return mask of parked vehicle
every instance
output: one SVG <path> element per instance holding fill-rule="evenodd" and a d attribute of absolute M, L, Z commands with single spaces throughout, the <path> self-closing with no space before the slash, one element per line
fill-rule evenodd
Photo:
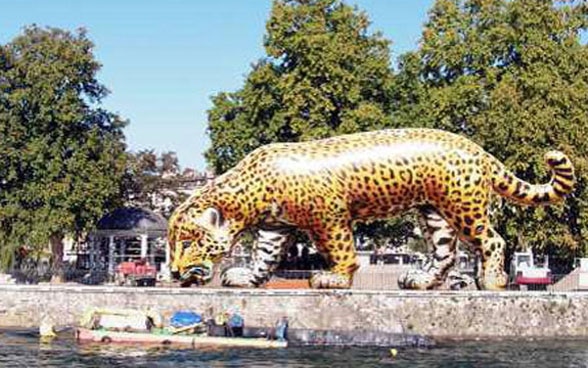
<path fill-rule="evenodd" d="M 115 280 L 117 284 L 131 286 L 155 286 L 157 274 L 157 270 L 155 266 L 144 260 L 138 260 L 136 261 L 130 261 L 122 262 L 116 266 L 115 273 Z"/>
<path fill-rule="evenodd" d="M 578 290 L 588 290 L 588 258 L 578 258 L 576 261 L 577 265 L 576 269 L 577 268 L 579 269 L 578 278 Z"/>
<path fill-rule="evenodd" d="M 536 290 L 545 290 L 547 286 L 553 283 L 552 275 L 549 266 L 549 260 L 548 255 L 544 256 L 543 262 L 538 262 L 532 251 L 527 251 L 523 252 L 515 252 L 512 256 L 509 279 L 511 287 L 521 290 L 526 290 L 529 288 Z"/>

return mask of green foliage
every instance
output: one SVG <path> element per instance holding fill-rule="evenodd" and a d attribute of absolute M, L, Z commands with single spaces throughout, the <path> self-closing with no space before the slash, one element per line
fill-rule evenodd
<path fill-rule="evenodd" d="M 118 116 L 100 108 L 100 102 L 107 94 L 107 89 L 95 78 L 100 66 L 92 52 L 93 45 L 82 29 L 74 34 L 58 29 L 32 26 L 24 29 L 24 33 L 0 48 L 0 155 L 3 163 L 0 167 L 0 255 L 5 268 L 14 249 L 21 246 L 46 247 L 50 240 L 55 251 L 59 252 L 62 238 L 66 235 L 74 236 L 91 228 L 97 219 L 120 198 L 120 182 L 125 166 L 125 147 L 122 129 L 125 124 Z"/>
<path fill-rule="evenodd" d="M 233 166 L 248 153 L 261 145 L 273 142 L 300 141 L 372 129 L 384 126 L 390 114 L 392 105 L 391 96 L 392 74 L 389 57 L 389 42 L 378 33 L 370 35 L 367 30 L 369 23 L 367 15 L 336 0 L 275 0 L 266 26 L 267 32 L 264 44 L 268 56 L 254 65 L 243 87 L 236 92 L 219 94 L 213 97 L 213 106 L 209 112 L 208 123 L 212 146 L 206 154 L 207 159 L 217 173 L 221 173 Z"/>
<path fill-rule="evenodd" d="M 152 150 L 144 150 L 134 154 L 128 153 L 127 168 L 123 183 L 124 194 L 125 200 L 127 205 L 136 206 L 147 208 L 159 213 L 166 217 L 171 216 L 171 211 L 187 198 L 187 195 L 180 190 L 184 181 L 194 179 L 180 174 L 180 166 L 175 152 L 164 152 L 159 156 Z"/>
<path fill-rule="evenodd" d="M 267 143 L 301 141 L 380 128 L 386 125 L 393 107 L 391 96 L 393 79 L 390 61 L 389 42 L 378 33 L 368 34 L 369 21 L 366 14 L 335 0 L 276 0 L 266 25 L 267 33 L 264 44 L 268 56 L 254 65 L 243 87 L 236 92 L 219 94 L 213 97 L 213 105 L 208 114 L 208 130 L 213 145 L 205 155 L 218 175 L 227 170 L 254 149 Z M 381 242 L 391 234 L 401 235 L 401 224 L 397 219 L 386 225 L 361 225 L 358 232 L 360 236 L 364 234 L 377 234 L 376 239 Z"/>
<path fill-rule="evenodd" d="M 563 205 L 544 208 L 526 208 L 499 202 L 494 221 L 512 248 L 529 246 L 569 257 L 585 252 L 587 245 L 585 239 L 588 224 L 587 161 L 588 146 L 585 138 L 588 133 L 588 48 L 580 41 L 580 31 L 586 29 L 588 12 L 585 2 L 570 1 L 556 2 L 541 0 L 438 0 L 431 10 L 418 51 L 403 56 L 394 88 L 397 107 L 393 125 L 419 125 L 445 129 L 469 136 L 502 161 L 520 177 L 534 183 L 544 182 L 548 176 L 542 156 L 548 149 L 559 149 L 569 154 L 576 167 L 579 180 L 574 195 Z"/>
<path fill-rule="evenodd" d="M 179 168 L 177 157 L 174 152 L 164 152 L 159 158 L 152 148 L 151 150 L 143 150 L 136 153 L 128 153 L 127 168 L 124 185 L 125 195 L 128 201 L 135 202 L 140 204 L 150 202 L 149 196 L 153 193 L 160 192 L 165 186 L 165 179 L 163 177 L 173 176 L 177 175 Z"/>
<path fill-rule="evenodd" d="M 417 237 L 414 232 L 417 221 L 414 217 L 414 213 L 410 212 L 400 217 L 384 220 L 361 223 L 356 223 L 354 227 L 354 233 L 361 243 L 365 244 L 369 247 L 363 250 L 373 250 L 374 247 L 399 247 L 407 243 Z"/>

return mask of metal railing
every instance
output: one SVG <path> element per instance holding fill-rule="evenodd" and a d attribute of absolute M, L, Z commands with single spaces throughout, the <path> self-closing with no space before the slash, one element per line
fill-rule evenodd
<path fill-rule="evenodd" d="M 361 269 L 355 274 L 352 288 L 360 290 L 398 290 L 398 278 L 405 272 L 416 267 L 408 266 L 373 265 Z M 552 275 L 553 283 L 548 285 L 530 285 L 521 287 L 513 284 L 508 285 L 507 291 L 514 290 L 543 290 L 557 292 L 580 291 L 579 276 L 579 268 L 567 274 L 558 274 Z M 77 283 L 87 285 L 94 285 L 111 284 L 114 280 L 106 269 L 97 269 L 83 270 L 72 267 L 66 267 L 64 275 L 66 282 Z M 46 264 L 41 264 L 37 266 L 28 265 L 24 267 L 6 272 L 13 277 L 11 281 L 20 284 L 34 284 L 51 281 L 52 275 L 51 268 Z M 272 277 L 273 280 L 302 280 L 309 279 L 321 270 L 277 270 Z M 468 291 L 477 289 L 470 277 L 470 281 L 465 287 Z M 450 282 L 446 282 L 440 289 L 450 289 Z M 216 287 L 220 286 L 221 281 L 217 280 Z"/>
<path fill-rule="evenodd" d="M 399 290 L 398 279 L 402 274 L 411 268 L 410 266 L 400 267 L 378 266 L 373 266 L 368 269 L 360 271 L 355 274 L 352 288 L 359 290 Z M 505 291 L 516 291 L 520 290 L 537 291 L 563 291 L 567 292 L 580 290 L 578 280 L 578 275 L 573 272 L 569 274 L 562 274 L 552 275 L 553 283 L 548 285 L 529 285 L 521 287 L 510 283 Z M 273 275 L 273 279 L 282 279 L 295 280 L 308 279 L 314 274 L 321 271 L 280 270 Z M 464 286 L 463 290 L 477 290 L 474 281 L 470 277 L 470 282 Z M 439 289 L 449 290 L 451 283 L 447 280 Z"/>

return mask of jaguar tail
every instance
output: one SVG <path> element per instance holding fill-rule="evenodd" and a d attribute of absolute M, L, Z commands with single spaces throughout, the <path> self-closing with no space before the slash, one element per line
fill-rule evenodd
<path fill-rule="evenodd" d="M 574 168 L 569 158 L 563 153 L 559 151 L 550 151 L 545 154 L 545 161 L 551 170 L 551 179 L 549 183 L 537 185 L 530 184 L 516 177 L 512 172 L 505 168 L 503 164 L 493 157 L 491 167 L 491 183 L 495 191 L 502 196 L 520 204 L 532 206 L 553 204 L 561 201 L 573 191 L 575 182 Z"/>

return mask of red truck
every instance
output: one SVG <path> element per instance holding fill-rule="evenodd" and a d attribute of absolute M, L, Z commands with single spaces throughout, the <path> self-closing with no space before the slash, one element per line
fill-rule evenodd
<path fill-rule="evenodd" d="M 130 261 L 122 262 L 116 266 L 115 273 L 115 280 L 119 285 L 138 286 L 155 286 L 157 272 L 156 267 L 143 260 L 136 261 Z"/>

